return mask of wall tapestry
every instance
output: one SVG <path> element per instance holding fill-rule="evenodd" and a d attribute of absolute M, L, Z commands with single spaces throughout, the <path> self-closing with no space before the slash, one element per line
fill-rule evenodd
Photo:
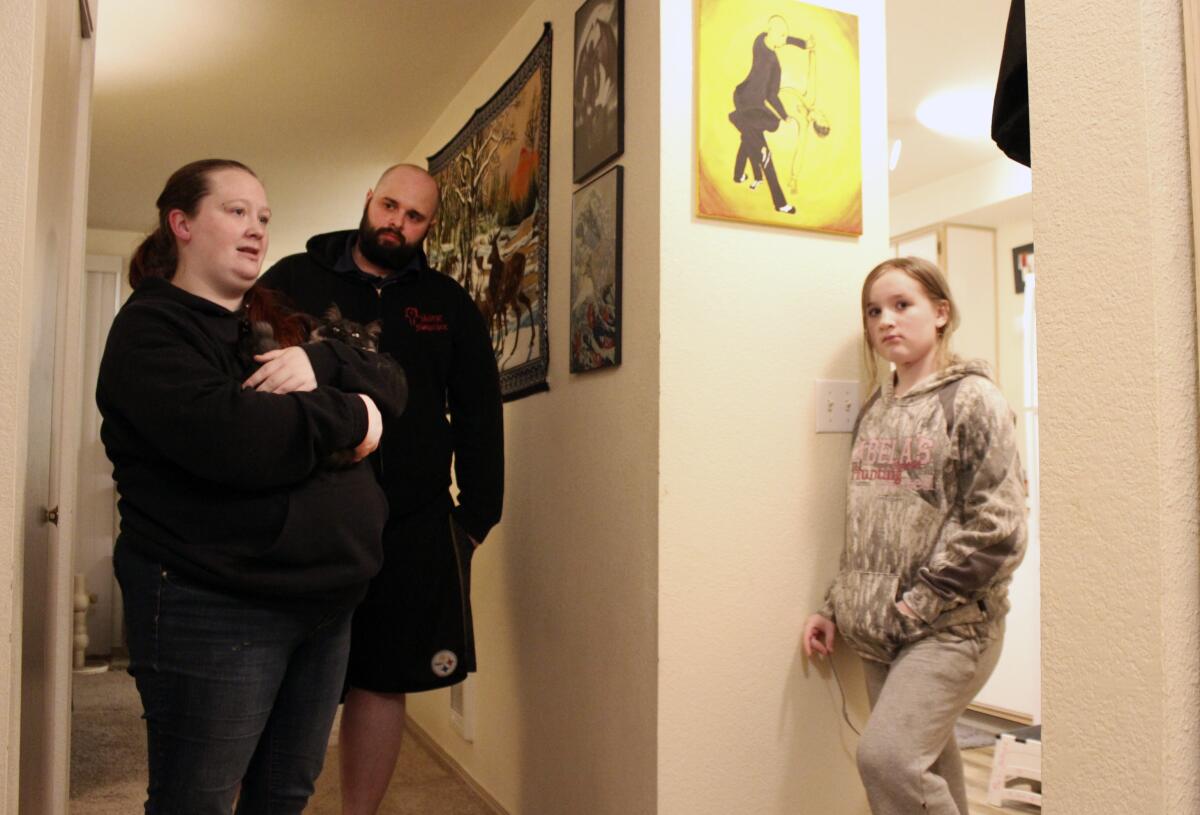
<path fill-rule="evenodd" d="M 547 334 L 548 216 L 552 31 L 548 22 L 540 40 L 520 67 L 488 102 L 478 109 L 456 136 L 427 162 L 441 189 L 440 213 L 425 242 L 431 265 L 457 280 L 473 298 L 490 327 L 503 395 L 506 401 L 547 389 L 549 346 Z"/>
<path fill-rule="evenodd" d="M 861 119 L 858 17 L 792 0 L 697 0 L 696 80 L 697 212 L 702 216 L 851 235 L 862 235 Z"/>
<path fill-rule="evenodd" d="M 576 192 L 573 197 L 570 335 L 570 372 L 579 373 L 619 365 L 621 361 L 621 297 L 623 168 L 617 165 Z"/>
<path fill-rule="evenodd" d="M 624 31 L 623 0 L 587 0 L 575 13 L 573 132 L 573 178 L 578 183 L 623 152 L 623 123 L 624 93 Z"/>

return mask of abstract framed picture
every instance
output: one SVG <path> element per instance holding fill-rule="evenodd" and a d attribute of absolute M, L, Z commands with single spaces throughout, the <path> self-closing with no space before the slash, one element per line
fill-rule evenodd
<path fill-rule="evenodd" d="M 1013 258 L 1013 269 L 1015 290 L 1018 295 L 1025 292 L 1025 278 L 1027 274 L 1033 274 L 1035 269 L 1034 264 L 1035 257 L 1034 252 L 1034 244 L 1031 243 L 1013 248 L 1012 252 Z"/>
<path fill-rule="evenodd" d="M 699 216 L 848 235 L 862 235 L 862 172 L 859 29 L 857 16 L 793 0 L 696 0 L 696 211 Z"/>
<path fill-rule="evenodd" d="M 624 126 L 624 27 L 623 0 L 586 0 L 575 14 L 573 114 L 573 179 L 578 184 L 623 152 Z"/>
<path fill-rule="evenodd" d="M 427 235 L 426 246 L 431 265 L 458 281 L 474 300 L 490 330 L 504 400 L 508 401 L 547 389 L 549 346 L 547 331 L 549 172 L 552 31 L 548 23 L 538 44 L 497 93 L 478 110 L 446 146 L 428 159 L 428 167 L 440 186 L 439 215 Z"/>
<path fill-rule="evenodd" d="M 572 204 L 572 249 L 570 331 L 570 372 L 579 373 L 618 366 L 621 361 L 621 315 L 623 167 L 617 165 L 574 193 Z"/>

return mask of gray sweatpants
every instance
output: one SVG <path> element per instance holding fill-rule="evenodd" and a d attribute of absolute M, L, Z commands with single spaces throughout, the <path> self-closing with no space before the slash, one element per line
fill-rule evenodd
<path fill-rule="evenodd" d="M 926 812 L 935 815 L 969 815 L 961 758 L 954 735 L 955 722 L 991 676 L 1002 649 L 1003 625 L 988 642 L 929 637 L 904 648 L 890 665 L 864 660 L 867 689 L 872 711 L 857 750 L 858 765 L 873 815 L 913 815 Z"/>

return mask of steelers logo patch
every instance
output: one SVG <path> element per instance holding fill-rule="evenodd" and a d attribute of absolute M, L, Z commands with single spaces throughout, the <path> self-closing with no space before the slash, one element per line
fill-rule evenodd
<path fill-rule="evenodd" d="M 458 657 L 454 652 L 447 650 L 442 650 L 435 654 L 431 663 L 431 668 L 434 674 L 439 677 L 444 678 L 453 674 L 458 664 Z"/>

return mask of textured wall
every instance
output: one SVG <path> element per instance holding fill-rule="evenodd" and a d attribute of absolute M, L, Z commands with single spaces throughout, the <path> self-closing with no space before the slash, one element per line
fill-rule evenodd
<path fill-rule="evenodd" d="M 1039 351 L 1042 436 L 1042 508 L 1045 779 L 1047 811 L 1070 813 L 1190 813 L 1200 809 L 1197 675 L 1198 587 L 1197 539 L 1196 322 L 1188 195 L 1180 4 L 1171 0 L 1108 0 L 1099 11 L 1096 3 L 1029 0 L 1028 9 L 1039 296 Z"/>
<path fill-rule="evenodd" d="M 27 404 L 27 373 L 20 370 L 22 328 L 20 319 L 0 320 L 0 381 L 12 385 L 0 389 L 0 699 L 5 700 L 0 706 L 0 804 L 7 813 L 17 811 L 19 723 L 20 597 L 15 581 L 21 567 L 19 544 L 21 538 L 25 447 L 24 429 Z M 31 162 L 36 150 L 36 130 L 31 127 L 31 112 L 34 98 L 36 22 L 41 12 L 37 5 L 17 0 L 0 1 L 0 121 L 0 177 L 3 181 L 3 193 L 0 197 L 0 303 L 15 304 L 22 302 L 22 279 L 32 257 L 30 191 L 36 179 Z"/>
<path fill-rule="evenodd" d="M 840 723 L 838 691 L 828 668 L 804 661 L 799 645 L 802 622 L 820 603 L 841 551 L 849 435 L 815 435 L 814 379 L 858 379 L 859 289 L 866 272 L 889 253 L 883 1 L 865 0 L 832 4 L 859 16 L 863 120 L 864 235 L 856 239 L 706 220 L 693 217 L 692 1 L 665 0 L 662 4 L 662 366 L 659 552 L 659 815 L 726 815 L 730 813 L 840 815 L 867 811 L 853 762 L 855 736 Z M 861 723 L 864 714 L 858 661 L 843 650 L 838 663 L 852 702 L 852 715 Z"/>
<path fill-rule="evenodd" d="M 544 20 L 553 22 L 549 290 L 550 392 L 510 403 L 505 408 L 508 469 L 504 519 L 476 555 L 473 595 L 480 668 L 476 678 L 478 714 L 475 744 L 467 745 L 448 727 L 448 692 L 414 695 L 410 713 L 513 815 L 564 813 L 627 815 L 654 812 L 655 759 L 658 370 L 658 7 L 642 0 L 626 0 L 626 121 L 624 241 L 624 363 L 616 370 L 580 375 L 568 374 L 572 168 L 571 133 L 573 26 L 577 0 L 537 0 L 511 32 L 497 32 L 497 46 L 409 157 L 418 163 L 443 146 L 516 68 L 540 36 Z"/>

